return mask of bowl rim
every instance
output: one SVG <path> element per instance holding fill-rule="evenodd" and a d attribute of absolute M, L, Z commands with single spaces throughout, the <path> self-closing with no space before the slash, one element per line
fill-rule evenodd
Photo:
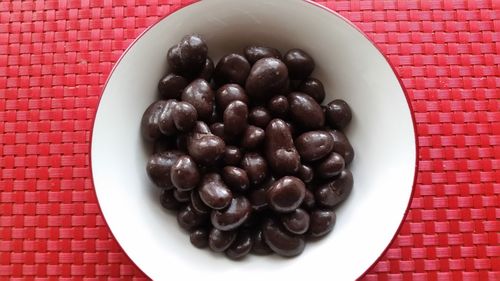
<path fill-rule="evenodd" d="M 355 279 L 358 280 L 366 276 L 368 272 L 374 268 L 375 266 L 387 252 L 396 239 L 407 217 L 410 210 L 411 203 L 414 197 L 416 190 L 417 179 L 419 164 L 419 145 L 417 131 L 417 125 L 414 110 L 409 95 L 405 86 L 395 67 L 374 40 L 367 35 L 363 30 L 348 19 L 339 13 L 330 8 L 310 0 L 299 0 L 324 10 L 329 13 L 341 19 L 364 37 L 371 44 L 384 59 L 389 66 L 396 77 L 405 97 L 406 103 L 407 104 L 412 122 L 415 142 L 415 165 L 414 176 L 411 191 L 405 211 L 399 224 L 393 236 L 382 252 L 362 274 Z M 198 4 L 202 1 L 195 1 L 178 8 L 159 18 L 142 31 L 128 46 L 123 52 L 114 64 L 107 77 L 97 101 L 93 115 L 90 135 L 88 159 L 89 159 L 90 178 L 92 186 L 91 192 L 96 201 L 99 212 L 103 220 L 105 226 L 108 230 L 112 238 L 125 255 L 138 270 L 147 277 L 151 278 L 148 274 L 144 272 L 130 256 L 116 238 L 106 219 L 101 207 L 95 186 L 92 165 L 92 148 L 93 136 L 98 109 L 109 82 L 114 72 L 120 63 L 134 45 L 148 32 L 155 26 L 168 17 L 189 6 Z"/>

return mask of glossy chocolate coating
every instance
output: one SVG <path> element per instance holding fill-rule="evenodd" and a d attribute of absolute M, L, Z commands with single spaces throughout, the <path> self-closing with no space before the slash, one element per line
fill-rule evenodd
<path fill-rule="evenodd" d="M 265 132 L 266 138 L 266 143 L 265 152 L 270 166 L 274 173 L 278 175 L 289 175 L 294 174 L 300 169 L 300 156 L 294 145 L 291 132 L 289 128 L 283 120 L 279 119 L 273 119 L 268 125 Z"/>
<path fill-rule="evenodd" d="M 208 52 L 208 47 L 199 35 L 187 35 L 181 39 L 181 41 L 176 45 L 169 49 L 167 56 L 167 60 L 173 72 L 188 77 L 196 77 L 202 70 L 204 68 Z"/>
<path fill-rule="evenodd" d="M 209 134 L 192 133 L 188 138 L 187 149 L 189 154 L 198 164 L 209 165 L 213 165 L 217 161 L 222 158 L 225 151 L 225 142 L 219 137 L 215 135 Z"/>
<path fill-rule="evenodd" d="M 230 103 L 224 111 L 223 116 L 224 129 L 224 133 L 233 136 L 239 135 L 245 131 L 247 124 L 248 112 L 248 108 L 246 104 L 241 101 L 237 100 Z"/>
<path fill-rule="evenodd" d="M 204 67 L 198 75 L 198 78 L 205 79 L 203 80 L 209 81 L 212 79 L 215 67 L 213 62 L 208 56 L 205 61 Z"/>
<path fill-rule="evenodd" d="M 223 252 L 231 246 L 231 245 L 235 240 L 237 236 L 237 232 L 233 231 L 222 231 L 216 228 L 212 228 L 209 234 L 209 238 L 208 242 L 209 246 L 210 249 L 216 252 Z"/>
<path fill-rule="evenodd" d="M 190 234 L 190 240 L 191 244 L 198 248 L 202 249 L 208 247 L 209 231 L 205 228 L 199 228 L 192 230 Z"/>
<path fill-rule="evenodd" d="M 261 128 L 251 125 L 247 127 L 243 134 L 241 138 L 241 147 L 248 150 L 252 150 L 257 148 L 261 146 L 265 139 L 265 131 Z"/>
<path fill-rule="evenodd" d="M 174 189 L 173 191 L 173 195 L 176 200 L 181 203 L 188 203 L 190 200 L 190 192 L 188 191 L 181 191 L 177 189 Z"/>
<path fill-rule="evenodd" d="M 234 146 L 226 146 L 224 154 L 224 163 L 227 165 L 235 166 L 239 165 L 242 159 L 243 155 L 241 151 L 238 147 Z"/>
<path fill-rule="evenodd" d="M 290 212 L 294 210 L 300 206 L 304 198 L 305 194 L 305 184 L 298 178 L 291 176 L 285 176 L 278 180 L 273 183 L 267 191 L 267 201 L 269 205 L 274 211 L 283 213 Z"/>
<path fill-rule="evenodd" d="M 194 106 L 197 112 L 198 117 L 202 120 L 206 120 L 210 118 L 212 114 L 214 106 L 215 100 L 215 95 L 208 82 L 202 79 L 195 79 L 185 88 L 181 96 L 182 101 L 187 102 Z"/>
<path fill-rule="evenodd" d="M 200 214 L 208 214 L 211 212 L 211 208 L 206 205 L 201 198 L 199 193 L 198 189 L 195 189 L 191 191 L 190 196 L 191 205 L 194 211 Z"/>
<path fill-rule="evenodd" d="M 185 74 L 184 64 L 181 58 L 179 44 L 177 44 L 172 46 L 168 49 L 167 56 L 167 60 L 169 67 L 172 72 L 181 76 L 184 76 Z"/>
<path fill-rule="evenodd" d="M 174 109 L 178 103 L 177 100 L 172 99 L 168 100 L 167 100 L 164 108 L 159 117 L 159 128 L 162 134 L 166 135 L 167 136 L 172 136 L 177 135 L 178 131 L 175 125 L 173 116 L 174 114 Z"/>
<path fill-rule="evenodd" d="M 309 77 L 301 83 L 298 87 L 298 91 L 302 92 L 310 96 L 315 99 L 318 103 L 322 103 L 325 97 L 325 90 L 323 85 L 321 81 L 315 78 Z"/>
<path fill-rule="evenodd" d="M 192 131 L 195 133 L 204 134 L 211 134 L 211 132 L 210 128 L 205 122 L 201 121 L 196 121 L 195 125 Z"/>
<path fill-rule="evenodd" d="M 216 210 L 212 211 L 211 216 L 211 221 L 213 226 L 221 230 L 226 231 L 232 230 L 237 228 L 244 223 L 246 219 L 250 216 L 250 212 L 252 211 L 251 205 L 248 199 L 243 196 L 233 198 L 231 202 L 227 208 L 223 210 Z"/>
<path fill-rule="evenodd" d="M 257 153 L 249 152 L 244 155 L 242 160 L 241 167 L 245 170 L 247 174 L 251 184 L 256 185 L 263 182 L 267 178 L 269 174 L 268 167 L 267 163 L 264 157 Z"/>
<path fill-rule="evenodd" d="M 262 229 L 258 228 L 253 231 L 252 236 L 253 243 L 252 247 L 251 252 L 257 255 L 268 255 L 272 253 L 272 251 L 267 244 L 263 236 Z"/>
<path fill-rule="evenodd" d="M 232 244 L 226 251 L 225 253 L 228 258 L 235 260 L 239 260 L 243 258 L 250 253 L 251 249 L 252 249 L 253 243 L 252 237 L 248 231 L 240 231 L 236 239 Z"/>
<path fill-rule="evenodd" d="M 295 146 L 300 156 L 303 161 L 314 161 L 322 158 L 326 156 L 333 150 L 334 142 L 332 136 L 328 132 L 324 131 L 310 131 L 300 135 L 300 136 L 295 139 Z"/>
<path fill-rule="evenodd" d="M 162 136 L 159 126 L 160 116 L 167 104 L 167 101 L 163 100 L 160 100 L 153 103 L 147 108 L 143 114 L 141 121 L 141 133 L 144 139 L 151 141 L 158 139 Z"/>
<path fill-rule="evenodd" d="M 268 58 L 259 59 L 252 67 L 246 81 L 245 88 L 248 96 L 258 100 L 267 100 L 275 93 L 283 90 L 283 88 L 287 87 L 288 75 L 288 71 L 286 65 L 281 60 L 274 58 Z"/>
<path fill-rule="evenodd" d="M 177 130 L 183 132 L 187 132 L 191 130 L 195 125 L 198 118 L 196 108 L 189 103 L 185 102 L 177 102 L 173 108 L 172 115 L 174 124 Z"/>
<path fill-rule="evenodd" d="M 215 135 L 219 137 L 223 140 L 225 144 L 231 144 L 235 142 L 235 139 L 239 139 L 237 135 L 231 135 L 226 132 L 224 123 L 217 122 L 210 125 L 210 131 Z"/>
<path fill-rule="evenodd" d="M 310 166 L 302 164 L 299 169 L 297 176 L 305 183 L 308 183 L 312 181 L 314 177 L 314 172 L 312 168 Z"/>
<path fill-rule="evenodd" d="M 161 98 L 166 100 L 169 99 L 179 99 L 184 89 L 188 84 L 188 80 L 182 76 L 174 74 L 175 73 L 170 73 L 161 79 L 158 84 L 158 89 L 160 93 Z"/>
<path fill-rule="evenodd" d="M 265 129 L 268 124 L 271 120 L 272 116 L 266 108 L 262 106 L 256 106 L 251 109 L 249 113 L 248 120 L 249 124 L 251 124 L 261 128 Z"/>
<path fill-rule="evenodd" d="M 193 229 L 206 223 L 208 216 L 201 214 L 196 213 L 189 204 L 184 207 L 177 214 L 177 221 L 180 226 L 184 229 L 189 231 Z"/>
<path fill-rule="evenodd" d="M 286 117 L 289 109 L 289 105 L 288 101 L 286 97 L 282 95 L 278 95 L 273 97 L 272 97 L 267 104 L 267 107 L 273 116 L 276 117 L 281 118 Z"/>
<path fill-rule="evenodd" d="M 233 198 L 233 195 L 231 191 L 223 181 L 220 175 L 215 173 L 210 173 L 204 175 L 201 183 L 199 189 L 199 193 L 200 197 L 204 203 L 208 206 L 213 209 L 222 209 L 228 206 Z"/>
<path fill-rule="evenodd" d="M 193 159 L 189 156 L 180 156 L 177 160 L 172 167 L 170 172 L 171 178 L 172 183 L 178 190 L 185 191 L 191 190 L 197 187 L 200 180 L 200 173 L 196 164 Z"/>
<path fill-rule="evenodd" d="M 238 167 L 232 166 L 227 166 L 223 168 L 222 173 L 222 178 L 225 183 L 229 186 L 231 190 L 238 192 L 244 192 L 248 190 L 250 186 L 250 182 L 247 174 L 246 171 Z"/>
<path fill-rule="evenodd" d="M 173 194 L 173 190 L 171 189 L 163 189 L 161 193 L 160 200 L 160 202 L 163 208 L 170 210 L 177 210 L 181 205 L 175 198 Z"/>
<path fill-rule="evenodd" d="M 225 135 L 224 134 L 224 124 L 219 122 L 214 122 L 216 123 L 211 124 L 209 128 L 210 128 L 211 133 L 223 139 Z"/>
<path fill-rule="evenodd" d="M 327 104 L 325 114 L 328 125 L 334 129 L 342 129 L 346 127 L 350 122 L 352 118 L 352 113 L 350 108 L 348 104 L 343 100 L 338 99 L 334 100 Z"/>
<path fill-rule="evenodd" d="M 225 56 L 220 59 L 215 68 L 214 77 L 216 84 L 221 85 L 231 83 L 235 83 L 241 85 L 245 85 L 246 80 L 249 75 L 251 66 L 244 56 L 237 54 L 233 53 Z"/>
<path fill-rule="evenodd" d="M 264 224 L 262 229 L 263 235 L 267 245 L 276 253 L 281 256 L 290 257 L 298 255 L 304 251 L 305 245 L 304 237 L 288 233 L 275 221 L 269 218 Z"/>
<path fill-rule="evenodd" d="M 271 57 L 273 58 L 280 59 L 280 61 L 282 57 L 280 51 L 274 48 L 262 46 L 249 46 L 244 49 L 244 54 L 249 63 L 253 65 L 254 63 L 263 58 Z"/>
<path fill-rule="evenodd" d="M 283 61 L 287 67 L 290 79 L 295 80 L 303 80 L 310 76 L 313 71 L 315 67 L 315 63 L 312 57 L 307 53 L 303 50 L 299 49 L 290 49 L 284 56 Z"/>
<path fill-rule="evenodd" d="M 288 98 L 290 115 L 292 120 L 302 127 L 311 130 L 318 129 L 324 126 L 325 121 L 324 115 L 322 109 L 318 103 L 314 99 L 308 95 L 298 92 L 294 92 L 290 94 L 289 93 Z"/>
<path fill-rule="evenodd" d="M 313 237 L 316 238 L 324 236 L 330 232 L 331 232 L 335 224 L 336 220 L 336 213 L 332 210 L 315 210 L 310 213 L 310 226 L 308 234 Z"/>
<path fill-rule="evenodd" d="M 338 130 L 329 130 L 328 132 L 330 133 L 334 141 L 334 146 L 333 151 L 339 153 L 344 159 L 346 166 L 350 164 L 354 158 L 355 154 L 354 150 L 348 139 L 345 135 L 345 134 Z"/>
<path fill-rule="evenodd" d="M 335 152 L 331 152 L 329 156 L 319 162 L 319 163 L 315 168 L 315 174 L 316 174 L 318 178 L 325 179 L 331 178 L 338 175 L 345 167 L 345 162 L 341 155 Z"/>
<path fill-rule="evenodd" d="M 251 200 L 252 208 L 255 210 L 260 210 L 264 209 L 268 206 L 267 199 L 267 190 L 263 188 L 258 188 L 260 189 L 255 189 L 250 192 L 249 196 L 250 202 Z"/>
<path fill-rule="evenodd" d="M 317 187 L 314 192 L 316 202 L 327 208 L 331 208 L 336 206 L 346 199 L 349 195 L 352 190 L 353 184 L 353 178 L 352 174 L 348 169 L 344 169 L 337 178 L 334 179 Z"/>
<path fill-rule="evenodd" d="M 171 177 L 170 172 L 173 165 L 174 165 L 178 158 L 185 154 L 177 150 L 169 150 L 167 151 L 160 152 L 152 154 L 150 157 L 147 164 L 146 170 L 149 177 L 155 185 L 161 188 L 165 188 L 170 189 L 174 187 L 171 181 Z"/>
<path fill-rule="evenodd" d="M 300 208 L 296 209 L 290 213 L 285 214 L 281 217 L 281 221 L 285 229 L 287 229 L 290 233 L 297 234 L 304 234 L 309 228 L 310 223 L 310 219 L 309 214 L 304 210 Z"/>
<path fill-rule="evenodd" d="M 246 104 L 248 104 L 248 97 L 243 89 L 240 85 L 232 83 L 234 84 L 226 84 L 220 87 L 217 91 L 215 95 L 216 104 L 220 112 L 223 112 L 230 103 L 237 100 L 241 101 Z"/>
<path fill-rule="evenodd" d="M 315 197 L 314 196 L 313 192 L 306 188 L 304 199 L 302 203 L 301 207 L 307 210 L 311 210 L 316 207 Z"/>

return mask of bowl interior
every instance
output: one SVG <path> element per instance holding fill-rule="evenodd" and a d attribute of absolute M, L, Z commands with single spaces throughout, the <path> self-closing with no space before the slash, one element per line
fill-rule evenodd
<path fill-rule="evenodd" d="M 219 279 L 218 273 L 240 273 L 243 279 L 262 276 L 267 278 L 280 277 L 285 271 L 287 278 L 304 280 L 313 269 L 322 276 L 331 276 L 341 280 L 353 280 L 362 274 L 379 256 L 393 237 L 403 217 L 411 195 L 415 171 L 416 147 L 412 118 L 403 90 L 395 74 L 383 56 L 364 35 L 339 16 L 308 2 L 283 0 L 233 1 L 214 0 L 195 3 L 172 14 L 145 32 L 127 51 L 113 71 L 107 83 L 99 105 L 92 135 L 91 162 L 94 183 L 100 206 L 112 233 L 129 256 L 148 276 L 156 280 L 180 273 L 191 278 L 202 277 L 206 280 Z M 317 67 L 312 75 L 324 82 L 328 100 L 339 98 L 346 100 L 353 110 L 353 119 L 346 132 L 357 154 L 350 167 L 354 175 L 354 189 L 348 200 L 338 209 L 336 226 L 331 234 L 318 242 L 309 243 L 301 256 L 291 259 L 252 256 L 237 264 L 222 256 L 199 250 L 190 245 L 188 236 L 177 225 L 175 216 L 164 211 L 159 204 L 158 191 L 147 178 L 145 167 L 149 151 L 139 135 L 140 121 L 144 109 L 157 98 L 157 81 L 167 72 L 166 51 L 184 35 L 197 32 L 205 38 L 209 47 L 209 55 L 216 61 L 222 54 L 241 50 L 249 44 L 261 44 L 275 47 L 283 51 L 296 47 L 304 49 L 314 57 Z"/>

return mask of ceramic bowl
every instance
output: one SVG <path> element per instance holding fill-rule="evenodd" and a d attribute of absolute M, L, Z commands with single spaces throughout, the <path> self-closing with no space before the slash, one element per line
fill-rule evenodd
<path fill-rule="evenodd" d="M 334 12 L 311 2 L 296 0 L 211 0 L 194 3 L 167 16 L 146 30 L 126 51 L 112 70 L 99 103 L 92 134 L 91 147 L 91 163 L 94 186 L 102 213 L 114 237 L 134 263 L 153 280 L 161 280 L 181 277 L 185 280 L 218 280 L 229 277 L 241 280 L 279 280 L 306 280 L 311 277 L 332 280 L 353 280 L 363 274 L 385 250 L 395 235 L 405 215 L 413 189 L 416 167 L 416 141 L 411 111 L 401 83 L 388 61 L 370 40 L 350 22 Z M 283 52 L 291 48 L 303 48 L 317 61 L 313 76 L 323 81 L 327 94 L 326 101 L 338 98 L 346 100 L 352 108 L 353 120 L 345 131 L 357 154 L 350 168 L 354 176 L 354 188 L 348 199 L 337 211 L 337 221 L 333 232 L 322 240 L 307 244 L 305 251 L 299 256 L 289 259 L 273 256 L 250 256 L 239 262 L 231 261 L 224 256 L 195 248 L 190 244 L 188 235 L 178 227 L 175 217 L 162 209 L 159 203 L 159 192 L 147 178 L 145 167 L 150 150 L 140 136 L 140 121 L 144 111 L 157 97 L 157 82 L 167 71 L 166 55 L 168 48 L 190 33 L 202 34 L 209 47 L 209 55 L 216 61 L 225 53 L 240 51 L 249 44 L 259 44 L 276 47 Z"/>

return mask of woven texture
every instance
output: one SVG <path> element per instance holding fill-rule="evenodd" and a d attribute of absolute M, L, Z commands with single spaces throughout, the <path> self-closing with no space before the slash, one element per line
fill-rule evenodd
<path fill-rule="evenodd" d="M 114 280 L 131 279 L 140 280 L 147 279 L 126 256 L 111 236 L 104 222 L 94 197 L 89 168 L 89 144 L 92 120 L 103 85 L 113 65 L 132 40 L 161 17 L 189 3 L 185 1 L 131 0 L 8 1 L 0 3 L 0 279 L 23 280 L 28 277 L 63 280 L 107 278 Z M 323 1 L 319 3 L 335 10 L 352 21 L 374 40 L 395 67 L 408 91 L 415 112 L 419 145 L 419 167 L 416 190 L 407 219 L 389 249 L 363 279 L 368 280 L 425 280 L 438 278 L 442 280 L 500 280 L 499 214 L 500 172 L 500 34 L 500 0 L 425 1 Z"/>

